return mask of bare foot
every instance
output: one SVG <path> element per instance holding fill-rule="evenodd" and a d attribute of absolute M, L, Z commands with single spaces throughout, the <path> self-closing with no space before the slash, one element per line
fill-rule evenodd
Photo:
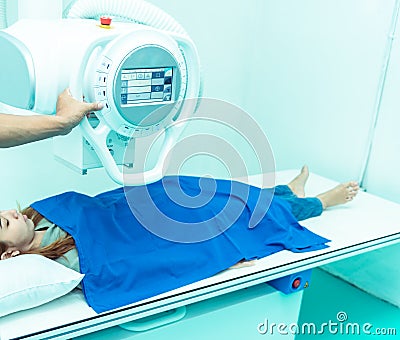
<path fill-rule="evenodd" d="M 357 195 L 359 188 L 358 182 L 353 181 L 348 182 L 340 184 L 334 188 L 324 193 L 320 194 L 316 196 L 322 203 L 324 209 L 329 207 L 346 203 L 352 200 Z"/>
<path fill-rule="evenodd" d="M 293 179 L 288 185 L 294 194 L 301 198 L 305 198 L 305 185 L 307 180 L 309 176 L 309 171 L 307 166 L 306 165 L 302 167 L 300 174 Z"/>

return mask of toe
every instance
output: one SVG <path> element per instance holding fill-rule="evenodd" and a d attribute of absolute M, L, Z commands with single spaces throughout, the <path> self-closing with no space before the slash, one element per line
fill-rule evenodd
<path fill-rule="evenodd" d="M 350 192 L 349 194 L 348 192 L 348 197 L 353 198 L 357 195 L 356 194 L 355 192 Z"/>
<path fill-rule="evenodd" d="M 357 191 L 357 190 L 352 187 L 347 187 L 347 193 L 348 195 L 352 195 L 352 196 L 356 195 Z"/>
<path fill-rule="evenodd" d="M 349 182 L 348 182 L 344 184 L 347 190 L 353 191 L 357 191 L 356 192 L 359 190 L 359 186 L 357 182 L 353 181 Z"/>
<path fill-rule="evenodd" d="M 354 188 L 359 188 L 359 186 L 358 182 L 354 181 L 350 181 L 352 182 L 349 182 L 350 186 L 352 186 Z"/>

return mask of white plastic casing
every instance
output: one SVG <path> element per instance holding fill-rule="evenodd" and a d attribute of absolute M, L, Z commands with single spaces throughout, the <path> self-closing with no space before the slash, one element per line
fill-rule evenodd
<path fill-rule="evenodd" d="M 74 97 L 81 99 L 84 94 L 87 101 L 101 101 L 105 107 L 96 114 L 99 121 L 96 128 L 86 117 L 81 123 L 82 137 L 75 131 L 70 136 L 56 138 L 55 149 L 57 158 L 63 159 L 84 174 L 88 168 L 104 165 L 112 179 L 119 183 L 135 185 L 153 181 L 160 177 L 160 167 L 165 156 L 176 140 L 182 129 L 179 124 L 165 133 L 165 141 L 160 152 L 160 161 L 155 168 L 140 176 L 132 176 L 124 180 L 123 171 L 118 165 L 124 163 L 123 154 L 129 140 L 141 138 L 158 132 L 175 121 L 180 116 L 189 116 L 194 110 L 193 100 L 190 104 L 183 100 L 198 97 L 200 89 L 199 63 L 196 49 L 193 43 L 187 36 L 161 31 L 147 26 L 130 23 L 113 23 L 110 29 L 103 28 L 97 21 L 82 19 L 62 19 L 49 21 L 22 20 L 5 30 L 4 34 L 11 36 L 20 45 L 25 47 L 24 54 L 33 66 L 32 74 L 24 78 L 30 79 L 30 90 L 33 94 L 30 102 L 34 103 L 32 111 L 44 114 L 54 114 L 58 94 L 69 86 Z M 125 65 L 134 68 L 170 67 L 174 68 L 173 95 L 171 102 L 165 103 L 138 103 L 127 109 L 121 106 L 116 90 L 120 84 L 118 78 Z M 149 123 L 143 124 L 128 117 L 145 117 L 163 107 L 168 108 Z M 80 150 L 73 150 L 68 146 L 77 144 L 89 150 L 95 149 L 97 156 L 89 156 L 90 162 L 85 161 L 85 153 Z M 164 62 L 162 58 L 153 58 L 156 53 L 167 56 Z M 135 55 L 140 55 L 140 63 L 136 66 Z M 13 105 L 24 108 L 25 103 Z M 134 150 L 130 164 L 134 164 Z M 148 51 L 148 64 L 144 57 Z M 96 162 L 97 157 L 102 162 Z M 78 159 L 73 155 L 79 155 Z"/>

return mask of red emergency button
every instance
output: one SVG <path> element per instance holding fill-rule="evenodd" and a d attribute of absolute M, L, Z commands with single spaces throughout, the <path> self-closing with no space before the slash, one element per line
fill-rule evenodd
<path fill-rule="evenodd" d="M 293 282 L 292 284 L 292 288 L 296 289 L 300 286 L 301 282 L 300 278 L 296 278 Z"/>
<path fill-rule="evenodd" d="M 110 27 L 112 19 L 111 18 L 106 16 L 102 16 L 101 18 L 100 16 L 100 21 L 101 27 L 108 28 Z"/>

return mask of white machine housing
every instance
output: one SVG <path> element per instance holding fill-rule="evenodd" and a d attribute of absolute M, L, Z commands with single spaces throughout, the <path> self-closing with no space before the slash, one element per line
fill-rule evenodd
<path fill-rule="evenodd" d="M 3 53 L 0 75 L 0 101 L 13 106 L 44 114 L 54 114 L 58 94 L 68 86 L 76 99 L 85 95 L 85 100 L 101 102 L 104 106 L 102 110 L 82 121 L 81 130 L 62 138 L 55 138 L 55 155 L 84 174 L 87 169 L 100 166 L 99 158 L 109 174 L 116 182 L 128 184 L 140 184 L 158 179 L 164 158 L 178 137 L 182 126 L 174 123 L 177 119 L 190 116 L 194 109 L 194 101 L 185 101 L 185 99 L 198 97 L 200 89 L 199 62 L 195 46 L 187 36 L 133 23 L 114 22 L 108 29 L 93 19 L 62 19 L 49 21 L 21 20 L 0 33 L 0 49 Z M 172 124 L 171 128 L 167 129 L 158 164 L 150 171 L 124 178 L 123 173 L 117 165 L 128 163 L 133 166 L 135 159 L 135 140 L 157 133 Z M 96 151 L 98 158 L 93 154 L 92 149 Z M 126 152 L 129 143 L 130 152 Z"/>

